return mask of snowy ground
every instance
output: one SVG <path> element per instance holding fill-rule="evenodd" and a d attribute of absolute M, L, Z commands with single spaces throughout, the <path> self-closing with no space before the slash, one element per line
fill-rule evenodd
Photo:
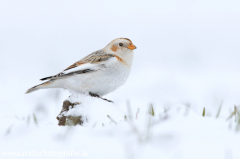
<path fill-rule="evenodd" d="M 170 159 L 174 158 L 181 159 L 203 158 L 208 159 L 216 158 L 221 159 L 237 159 L 240 155 L 239 146 L 240 148 L 239 127 L 236 131 L 237 125 L 234 117 L 228 120 L 220 118 L 202 116 L 195 113 L 187 105 L 175 105 L 161 110 L 155 111 L 154 107 L 144 107 L 134 112 L 129 104 L 128 111 L 124 112 L 115 107 L 115 105 L 96 98 L 81 96 L 79 97 L 84 97 L 80 102 L 86 104 L 81 106 L 73 111 L 69 111 L 70 114 L 82 115 L 88 118 L 88 122 L 82 126 L 67 126 L 65 127 L 57 126 L 56 120 L 51 122 L 49 120 L 45 122 L 39 121 L 32 116 L 20 119 L 16 117 L 8 116 L 1 118 L 1 143 L 0 147 L 2 156 L 6 157 L 13 156 L 18 156 L 23 158 L 27 156 L 31 157 L 44 158 L 48 157 L 55 158 L 121 158 L 134 158 L 138 159 L 143 158 L 159 158 Z M 237 119 L 240 121 L 240 115 Z M 109 115 L 111 119 L 106 116 Z"/>
<path fill-rule="evenodd" d="M 8 152 L 30 152 L 42 153 L 40 158 L 44 158 L 51 151 L 59 152 L 58 158 L 65 152 L 65 158 L 70 157 L 78 152 L 86 158 L 184 158 L 218 158 L 235 159 L 240 158 L 240 132 L 236 131 L 237 125 L 233 117 L 227 121 L 226 120 L 234 110 L 234 105 L 240 106 L 240 66 L 239 62 L 240 20 L 239 1 L 183 1 L 133 1 L 87 1 L 75 0 L 69 1 L 59 0 L 23 1 L 9 0 L 0 2 L 0 66 L 1 70 L 0 95 L 0 152 Z M 58 73 L 73 63 L 90 53 L 104 47 L 108 42 L 119 37 L 129 37 L 137 47 L 135 54 L 131 75 L 125 85 L 105 97 L 114 101 L 114 105 L 106 104 L 101 100 L 88 97 L 82 99 L 90 105 L 87 109 L 92 117 L 91 123 L 82 127 L 58 127 L 56 117 L 60 112 L 62 103 L 69 95 L 68 91 L 58 90 L 42 90 L 28 95 L 24 94 L 27 89 L 39 83 L 38 79 Z M 126 102 L 129 101 L 132 112 L 133 120 L 124 121 L 124 115 L 130 116 Z M 155 115 L 149 116 L 149 104 L 153 104 Z M 116 121 L 117 125 L 111 122 L 107 115 L 111 116 Z M 206 116 L 202 117 L 203 107 L 206 107 Z M 221 110 L 218 118 L 215 117 L 221 105 Z M 134 118 L 139 109 L 138 119 Z M 101 123 L 105 123 L 103 128 Z M 164 113 L 165 109 L 169 110 Z"/>

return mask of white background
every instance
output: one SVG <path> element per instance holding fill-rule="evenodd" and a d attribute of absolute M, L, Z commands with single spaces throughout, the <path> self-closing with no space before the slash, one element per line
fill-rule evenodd
<path fill-rule="evenodd" d="M 152 102 L 156 109 L 176 104 L 188 104 L 195 113 L 200 114 L 205 106 L 207 116 L 215 116 L 222 101 L 223 105 L 220 116 L 225 119 L 230 113 L 234 105 L 240 105 L 240 1 L 236 0 L 201 0 L 197 1 L 183 0 L 179 1 L 175 0 L 168 1 L 164 0 L 123 0 L 119 1 L 75 0 L 40 0 L 36 1 L 26 0 L 0 0 L 0 6 L 0 96 L 0 117 L 4 117 L 9 115 L 21 118 L 33 113 L 37 114 L 38 120 L 49 120 L 57 122 L 55 118 L 61 109 L 62 102 L 69 96 L 68 92 L 60 89 L 42 90 L 28 94 L 24 94 L 28 88 L 41 83 L 38 79 L 56 74 L 87 55 L 102 48 L 115 38 L 124 37 L 131 39 L 137 47 L 130 76 L 125 85 L 105 97 L 114 101 L 118 107 L 124 108 L 128 99 L 134 109 L 146 107 Z"/>

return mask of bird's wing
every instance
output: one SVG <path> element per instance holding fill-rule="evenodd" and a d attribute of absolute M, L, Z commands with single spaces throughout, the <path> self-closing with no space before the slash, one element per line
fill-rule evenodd
<path fill-rule="evenodd" d="M 100 63 L 107 60 L 112 57 L 114 57 L 114 55 L 110 54 L 106 54 L 106 53 L 100 50 L 99 51 L 93 52 L 93 53 L 78 61 L 73 64 L 64 70 L 65 71 L 79 66 L 87 63 L 95 64 Z"/>
<path fill-rule="evenodd" d="M 92 72 L 97 71 L 101 69 L 105 68 L 105 66 L 103 63 L 108 60 L 115 57 L 115 56 L 111 54 L 107 54 L 100 50 L 89 55 L 77 62 L 73 64 L 67 68 L 62 72 L 54 76 L 51 76 L 40 79 L 40 80 L 45 81 L 43 80 L 48 80 L 53 79 L 60 78 L 73 75 L 76 74 L 83 74 Z"/>

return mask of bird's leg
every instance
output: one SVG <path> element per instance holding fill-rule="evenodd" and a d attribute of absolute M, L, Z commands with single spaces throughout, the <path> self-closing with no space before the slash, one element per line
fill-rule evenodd
<path fill-rule="evenodd" d="M 100 96 L 94 93 L 89 92 L 89 95 L 93 97 L 97 97 L 100 98 Z"/>
<path fill-rule="evenodd" d="M 89 92 L 89 94 L 90 96 L 99 98 L 106 101 L 114 103 L 114 102 L 105 98 L 103 98 L 98 95 L 94 93 Z"/>

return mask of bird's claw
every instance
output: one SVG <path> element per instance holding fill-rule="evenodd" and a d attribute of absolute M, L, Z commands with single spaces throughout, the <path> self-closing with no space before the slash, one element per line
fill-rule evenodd
<path fill-rule="evenodd" d="M 114 103 L 114 102 L 105 98 L 103 98 L 98 95 L 94 93 L 89 92 L 89 95 L 93 97 L 96 97 L 109 102 Z"/>

